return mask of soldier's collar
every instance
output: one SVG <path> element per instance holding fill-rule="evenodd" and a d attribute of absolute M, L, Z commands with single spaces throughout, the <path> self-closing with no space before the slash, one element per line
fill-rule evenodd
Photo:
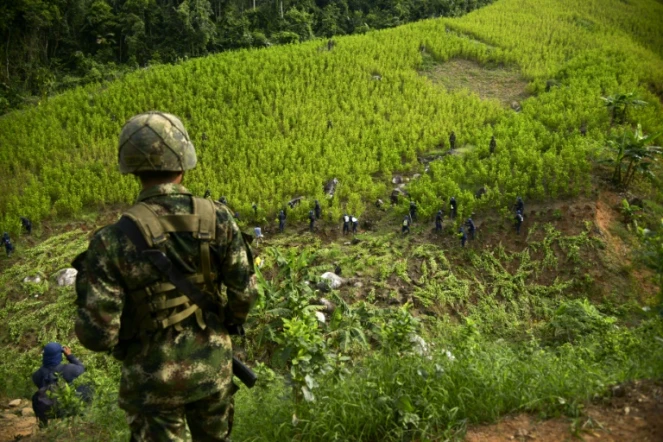
<path fill-rule="evenodd" d="M 177 194 L 180 195 L 193 195 L 183 185 L 179 184 L 167 183 L 169 184 L 164 184 L 156 185 L 142 191 L 137 198 L 137 203 L 156 196 L 173 195 Z"/>

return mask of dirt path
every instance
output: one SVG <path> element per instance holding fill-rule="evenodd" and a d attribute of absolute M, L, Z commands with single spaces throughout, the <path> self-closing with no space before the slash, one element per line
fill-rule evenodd
<path fill-rule="evenodd" d="M 663 382 L 637 381 L 613 388 L 613 397 L 600 404 L 591 404 L 586 407 L 581 417 L 575 419 L 563 417 L 542 421 L 531 415 L 523 414 L 507 417 L 496 424 L 471 428 L 467 433 L 465 440 L 469 442 L 528 441 L 551 442 L 584 440 L 585 441 L 627 442 L 663 442 Z"/>
<path fill-rule="evenodd" d="M 15 401 L 5 400 L 0 402 L 2 405 L 0 413 L 0 442 L 6 442 L 18 440 L 29 437 L 37 432 L 37 421 L 32 410 L 31 404 L 25 399 L 13 400 Z"/>

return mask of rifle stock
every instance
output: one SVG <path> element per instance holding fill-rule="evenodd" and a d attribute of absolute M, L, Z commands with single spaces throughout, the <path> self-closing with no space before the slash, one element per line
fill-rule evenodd
<path fill-rule="evenodd" d="M 237 357 L 233 356 L 232 363 L 232 367 L 233 375 L 240 379 L 248 388 L 252 388 L 255 384 L 258 379 L 257 375 L 247 366 L 241 361 Z M 228 325 L 227 329 L 230 335 L 235 335 L 244 336 L 244 330 L 242 326 L 232 325 Z"/>

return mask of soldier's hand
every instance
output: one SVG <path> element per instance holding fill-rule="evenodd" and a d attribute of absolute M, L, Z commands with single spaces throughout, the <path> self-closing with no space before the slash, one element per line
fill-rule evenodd
<path fill-rule="evenodd" d="M 62 350 L 66 357 L 67 356 L 68 356 L 72 354 L 72 353 L 71 349 L 67 346 L 63 346 L 63 348 Z"/>

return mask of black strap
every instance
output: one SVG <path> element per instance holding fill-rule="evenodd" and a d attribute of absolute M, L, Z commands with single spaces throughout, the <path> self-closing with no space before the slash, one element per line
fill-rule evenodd
<path fill-rule="evenodd" d="M 150 263 L 176 287 L 178 291 L 185 295 L 195 304 L 204 311 L 215 311 L 219 308 L 210 298 L 194 285 L 173 265 L 171 260 L 162 251 L 153 248 L 149 248 L 146 241 L 137 225 L 128 217 L 123 216 L 116 224 L 119 229 L 123 232 L 134 245 L 139 253 L 150 261 Z"/>

